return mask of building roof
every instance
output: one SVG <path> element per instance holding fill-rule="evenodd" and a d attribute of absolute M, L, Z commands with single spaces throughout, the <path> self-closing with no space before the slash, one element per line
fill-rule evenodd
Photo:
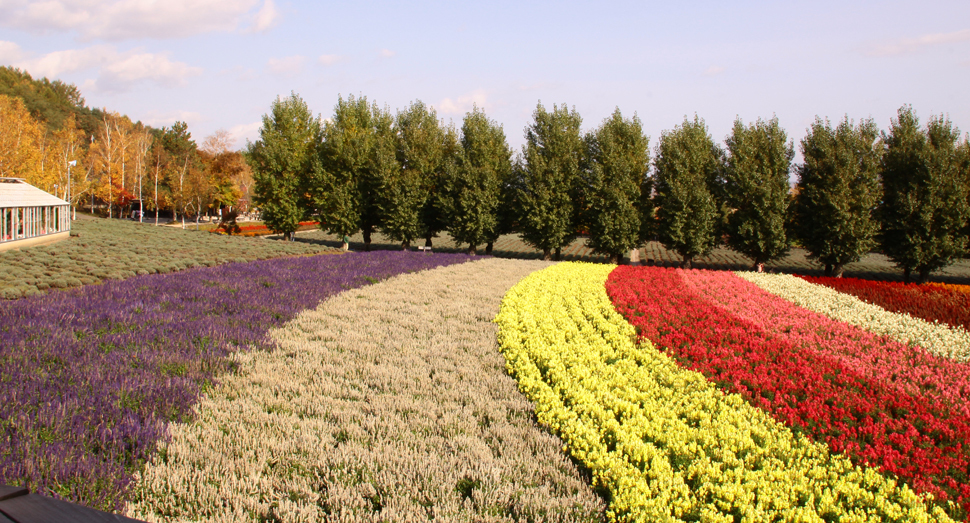
<path fill-rule="evenodd" d="M 16 178 L 0 178 L 0 208 L 21 207 L 51 206 L 68 205 L 68 202 L 61 199 L 27 183 L 24 180 Z"/>

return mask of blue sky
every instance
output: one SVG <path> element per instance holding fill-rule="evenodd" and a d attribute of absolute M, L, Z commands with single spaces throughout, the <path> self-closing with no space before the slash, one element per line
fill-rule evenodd
<path fill-rule="evenodd" d="M 418 98 L 436 108 L 440 118 L 459 122 L 475 102 L 504 127 L 510 143 L 517 151 L 537 103 L 573 106 L 583 118 L 584 131 L 595 128 L 618 107 L 627 116 L 638 113 L 653 148 L 661 134 L 696 113 L 706 121 L 715 140 L 723 141 L 737 116 L 746 122 L 775 115 L 797 144 L 816 115 L 833 119 L 871 117 L 885 130 L 901 104 L 911 104 L 924 123 L 932 114 L 946 113 L 963 131 L 970 130 L 970 1 L 757 2 L 424 2 L 409 4 L 377 1 L 297 2 L 282 0 L 43 0 L 4 0 L 0 5 L 0 64 L 17 66 L 38 77 L 56 78 L 79 85 L 89 105 L 118 111 L 156 127 L 184 120 L 198 142 L 218 129 L 230 130 L 240 147 L 257 136 L 260 119 L 276 96 L 297 92 L 324 118 L 331 115 L 338 96 L 361 95 L 397 111 Z"/>

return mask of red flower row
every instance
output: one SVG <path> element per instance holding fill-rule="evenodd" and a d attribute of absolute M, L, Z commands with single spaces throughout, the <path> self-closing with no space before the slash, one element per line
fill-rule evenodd
<path fill-rule="evenodd" d="M 825 323 L 821 321 L 817 337 L 792 339 L 782 333 L 768 332 L 756 323 L 740 317 L 706 299 L 685 281 L 683 271 L 663 268 L 619 266 L 611 275 L 605 287 L 618 311 L 636 327 L 637 331 L 686 367 L 702 373 L 726 391 L 739 394 L 797 432 L 801 432 L 860 463 L 865 463 L 900 477 L 919 492 L 931 492 L 939 500 L 955 500 L 963 507 L 956 516 L 962 519 L 970 505 L 970 456 L 964 442 L 970 440 L 970 418 L 941 401 L 930 401 L 917 395 L 901 392 L 900 388 L 842 360 L 837 353 L 845 350 L 846 341 L 838 332 L 825 332 Z M 834 350 L 817 350 L 812 344 L 841 344 Z M 764 292 L 751 285 L 748 292 Z"/>
<path fill-rule="evenodd" d="M 936 321 L 953 326 L 961 326 L 970 331 L 970 294 L 953 289 L 934 285 L 907 284 L 895 282 L 872 281 L 863 279 L 801 276 L 804 280 L 817 284 L 823 285 L 843 293 L 849 294 L 893 312 L 904 313 L 932 322 Z"/>
<path fill-rule="evenodd" d="M 239 226 L 237 234 L 246 235 L 246 233 L 259 235 L 260 234 L 272 234 L 272 231 L 264 224 L 255 224 L 249 225 Z M 301 230 L 310 227 L 318 226 L 319 222 L 313 221 L 304 221 L 299 223 L 299 229 Z M 223 227 L 217 227 L 213 232 L 224 232 Z"/>

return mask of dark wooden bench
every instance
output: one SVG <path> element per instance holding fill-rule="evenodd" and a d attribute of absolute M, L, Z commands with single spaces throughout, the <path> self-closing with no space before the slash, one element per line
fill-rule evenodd
<path fill-rule="evenodd" d="M 63 523 L 67 522 L 86 523 L 106 523 L 110 522 L 145 523 L 142 521 L 129 518 L 92 509 L 64 501 L 36 494 L 30 494 L 28 490 L 23 488 L 0 485 L 0 523 Z"/>

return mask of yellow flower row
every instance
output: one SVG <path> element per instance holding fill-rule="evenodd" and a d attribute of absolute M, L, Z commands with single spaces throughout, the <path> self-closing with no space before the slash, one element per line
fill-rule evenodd
<path fill-rule="evenodd" d="M 609 517 L 615 521 L 660 521 L 753 522 L 784 521 L 802 522 L 950 521 L 939 507 L 928 508 L 920 496 L 871 469 L 855 467 L 848 460 L 794 433 L 736 395 L 725 395 L 700 374 L 681 368 L 647 341 L 637 344 L 634 328 L 616 312 L 603 287 L 613 266 L 566 262 L 529 275 L 507 293 L 495 321 L 500 325 L 499 340 L 510 374 L 518 380 L 520 390 L 535 403 L 539 421 L 564 440 L 565 450 L 591 470 L 595 487 L 609 492 Z"/>

